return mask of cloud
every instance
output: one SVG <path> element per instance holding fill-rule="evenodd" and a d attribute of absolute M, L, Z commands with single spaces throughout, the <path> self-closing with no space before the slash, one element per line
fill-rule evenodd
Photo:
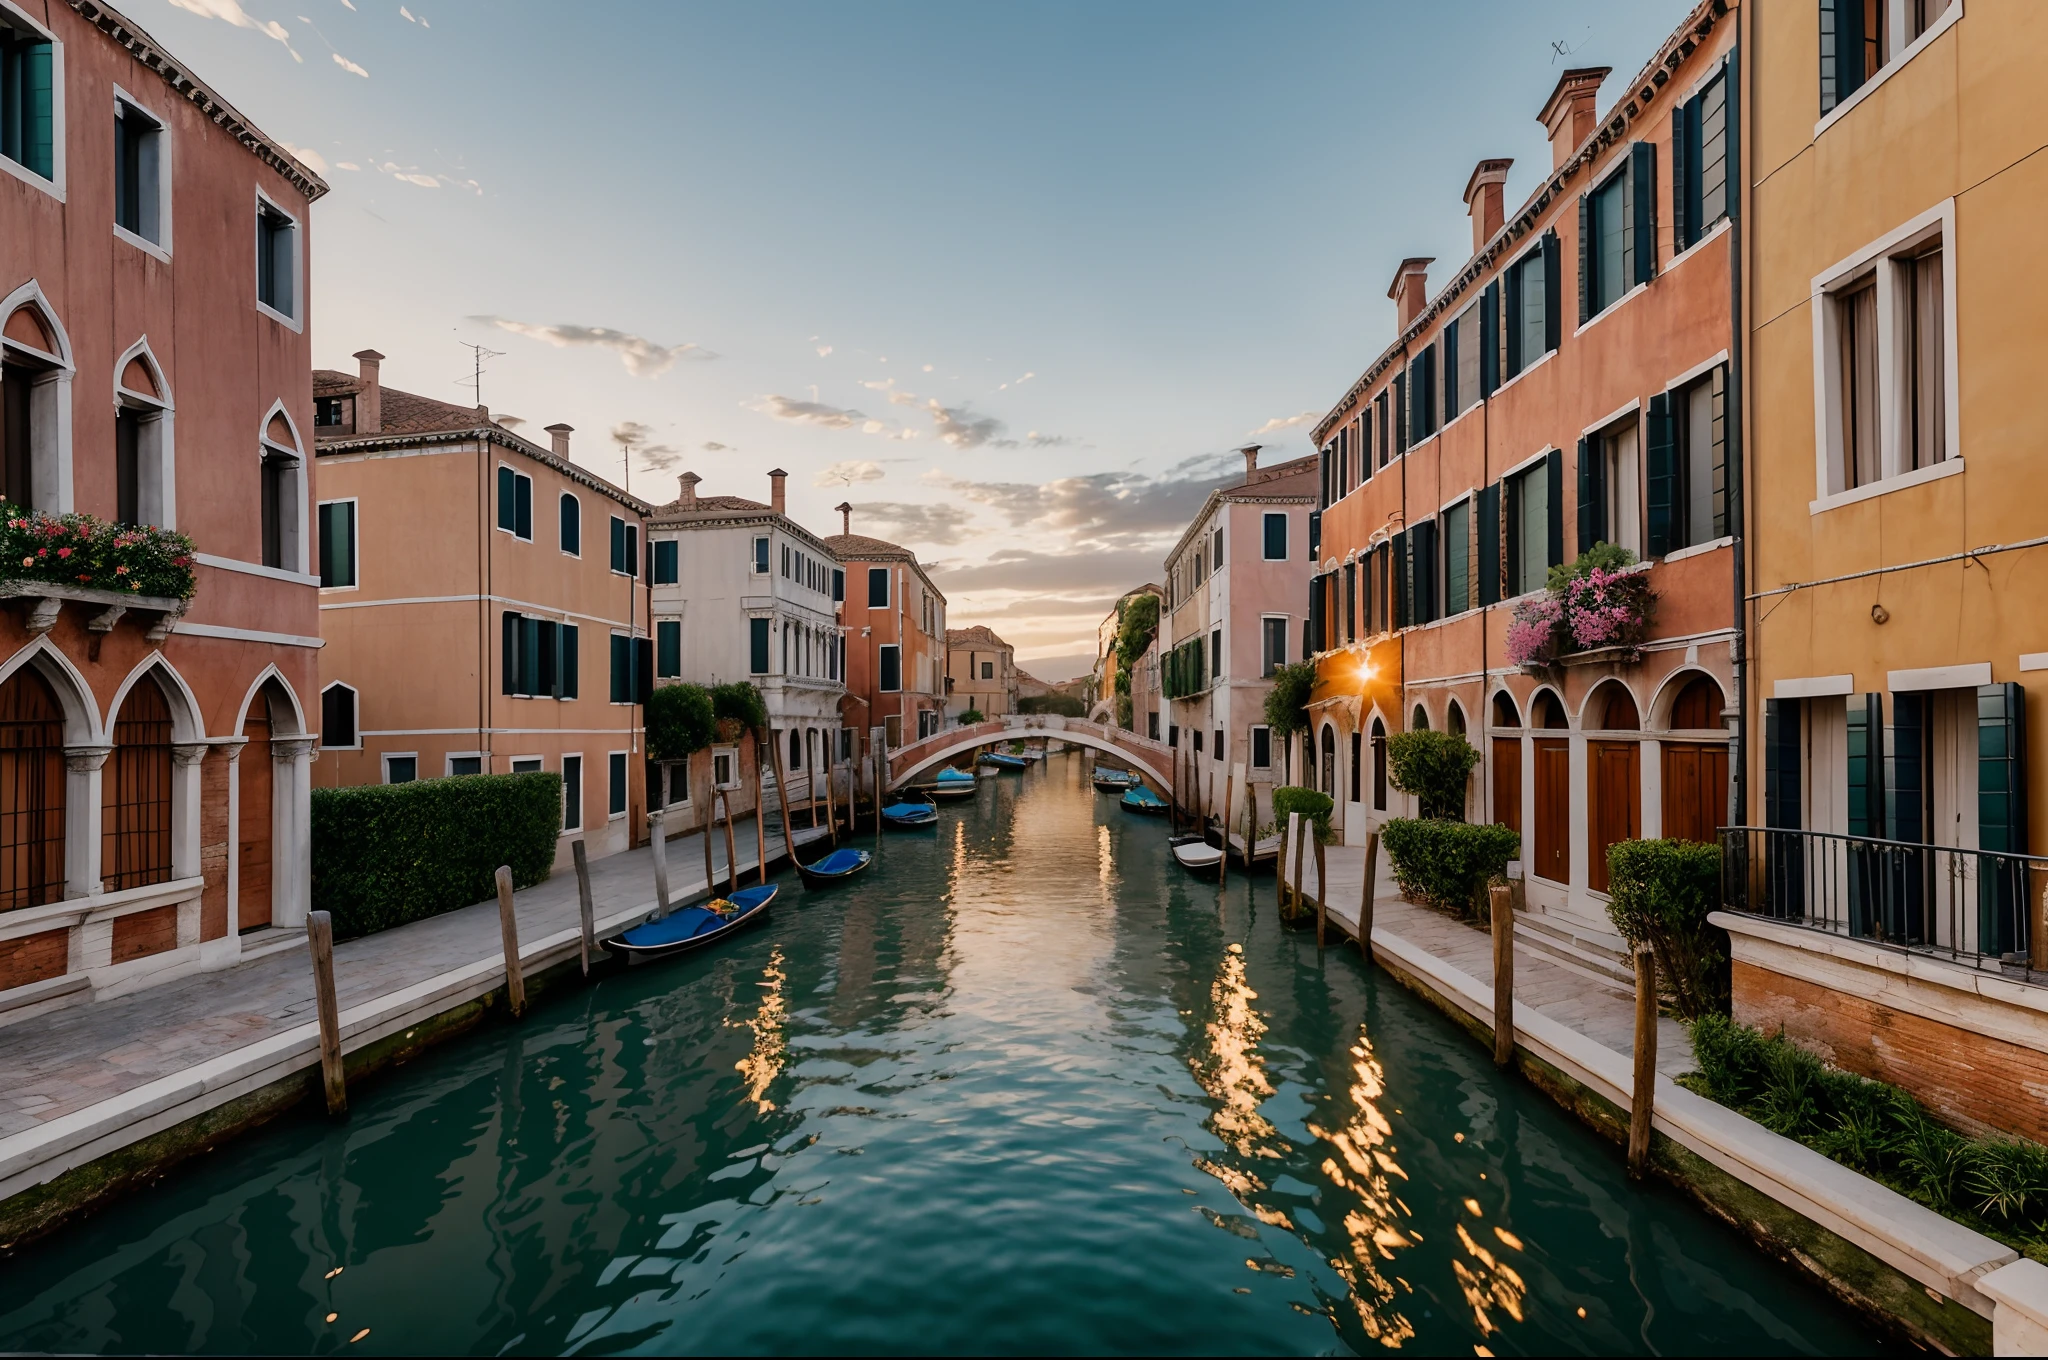
<path fill-rule="evenodd" d="M 415 168 L 402 167 L 390 162 L 380 163 L 373 163 L 373 167 L 382 173 L 388 174 L 402 182 L 429 189 L 441 188 L 441 181 L 436 176 L 420 172 Z"/>
<path fill-rule="evenodd" d="M 652 427 L 638 421 L 624 421 L 615 425 L 610 432 L 613 441 L 622 445 L 629 451 L 629 456 L 636 455 L 643 466 L 655 471 L 667 471 L 680 463 L 681 452 L 672 446 L 650 442 L 655 432 Z"/>
<path fill-rule="evenodd" d="M 1199 509 L 1211 490 L 1237 479 L 1235 455 L 1209 454 L 1183 461 L 1156 477 L 1129 471 L 1104 472 L 1037 483 L 973 481 L 937 471 L 927 472 L 925 480 L 973 503 L 988 505 L 1016 528 L 1031 527 L 1065 534 L 1076 547 L 1165 546 L 1163 541 L 1178 536 Z M 1148 569 L 1155 576 L 1160 568 L 1155 559 Z"/>
<path fill-rule="evenodd" d="M 856 409 L 839 407 L 813 400 L 805 400 L 778 394 L 767 394 L 747 407 L 775 419 L 833 429 L 857 429 L 864 433 L 897 440 L 915 439 L 918 432 L 907 427 L 891 427 L 887 422 L 875 419 Z"/>
<path fill-rule="evenodd" d="M 1046 435 L 1036 431 L 1030 431 L 1027 436 L 1026 442 L 1033 447 L 1055 447 L 1073 445 L 1076 441 L 1070 437 L 1058 435 Z"/>
<path fill-rule="evenodd" d="M 331 53 L 334 62 L 350 72 L 364 78 L 368 78 L 370 73 L 366 69 L 336 51 Z"/>
<path fill-rule="evenodd" d="M 360 167 L 358 163 L 347 161 L 335 162 L 337 169 L 352 171 L 359 171 Z"/>
<path fill-rule="evenodd" d="M 970 449 L 992 444 L 998 447 L 1014 447 L 1016 442 L 999 439 L 1005 425 L 994 417 L 975 416 L 967 406 L 948 408 L 934 398 L 927 402 L 925 409 L 929 412 L 942 442 L 959 449 Z"/>
<path fill-rule="evenodd" d="M 885 475 L 884 469 L 872 460 L 849 460 L 836 462 L 814 474 L 812 486 L 820 488 L 849 485 L 882 480 Z"/>
<path fill-rule="evenodd" d="M 314 150 L 297 146 L 288 142 L 280 142 L 282 146 L 305 166 L 318 174 L 327 174 L 329 165 L 321 154 Z"/>
<path fill-rule="evenodd" d="M 1286 429 L 1312 423 L 1324 413 L 1316 410 L 1305 410 L 1292 416 L 1271 418 L 1259 428 L 1247 432 L 1249 437 L 1254 438 Z"/>
<path fill-rule="evenodd" d="M 952 546 L 967 541 L 972 525 L 972 513 L 956 505 L 884 502 L 856 503 L 853 508 L 856 532 L 903 542 L 914 547 L 919 545 Z"/>
<path fill-rule="evenodd" d="M 830 345 L 817 346 L 816 352 L 819 357 L 829 357 L 834 351 L 834 347 Z"/>
<path fill-rule="evenodd" d="M 950 595 L 975 591 L 1027 591 L 1077 594 L 1088 591 L 1113 598 L 1149 580 L 1157 580 L 1161 572 L 1160 554 L 1156 550 L 1138 549 L 1089 553 L 1004 549 L 982 564 L 932 564 L 929 568 L 940 588 Z"/>
<path fill-rule="evenodd" d="M 715 441 L 706 441 L 701 445 L 702 451 L 713 452 L 729 451 L 731 446 Z"/>
<path fill-rule="evenodd" d="M 291 47 L 288 31 L 276 21 L 258 21 L 248 14 L 237 0 L 169 0 L 174 6 L 205 18 L 219 19 L 236 27 L 248 29 L 262 34 L 282 43 L 297 62 L 304 59 Z"/>
<path fill-rule="evenodd" d="M 664 347 L 639 336 L 608 328 L 566 324 L 550 325 L 523 322 L 496 316 L 472 316 L 468 320 L 494 325 L 503 330 L 540 340 L 559 348 L 587 346 L 609 349 L 617 353 L 629 374 L 636 377 L 653 377 L 665 372 L 679 360 L 710 360 L 718 357 L 716 353 L 692 343 Z"/>

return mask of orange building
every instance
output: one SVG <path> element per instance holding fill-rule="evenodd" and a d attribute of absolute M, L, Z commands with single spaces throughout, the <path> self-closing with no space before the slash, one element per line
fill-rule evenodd
<path fill-rule="evenodd" d="M 946 600 L 908 548 L 850 532 L 851 505 L 841 503 L 842 533 L 823 540 L 845 570 L 845 599 L 841 605 L 841 621 L 846 633 L 846 696 L 842 706 L 844 727 L 860 731 L 881 727 L 890 750 L 938 731 L 943 724 L 946 655 Z"/>
<path fill-rule="evenodd" d="M 648 588 L 642 574 L 646 506 L 570 459 L 570 426 L 550 425 L 551 447 L 544 449 L 492 420 L 485 408 L 459 406 L 382 385 L 380 353 L 365 349 L 357 376 L 321 369 L 313 377 L 319 474 L 322 758 L 315 770 L 323 788 L 530 769 L 561 774 L 565 800 L 561 858 L 578 835 L 597 856 L 637 845 L 645 801 L 640 708 L 651 680 Z"/>
<path fill-rule="evenodd" d="M 1566 71 L 1538 115 L 1551 134 L 1552 166 L 1520 208 L 1505 210 L 1506 160 L 1481 160 L 1466 186 L 1473 252 L 1432 292 L 1425 259 L 1404 260 L 1393 277 L 1397 333 L 1315 430 L 1322 460 L 1317 575 L 1310 589 L 1311 649 L 1320 661 L 1303 761 L 1313 783 L 1334 797 L 1347 840 L 1410 806 L 1386 778 L 1387 737 L 1422 726 L 1465 734 L 1483 752 L 1465 814 L 1519 827 L 1531 904 L 1605 929 L 1606 847 L 1621 839 L 1667 835 L 1711 840 L 1729 819 L 1729 716 L 1737 690 L 1737 540 L 1741 522 L 1733 445 L 1731 143 L 1735 25 L 1721 0 L 1704 0 L 1601 112 L 1605 68 Z M 1605 543 L 1639 558 L 1622 590 L 1645 580 L 1657 599 L 1647 629 L 1614 645 L 1587 644 L 1570 630 L 1547 654 L 1510 658 L 1510 623 L 1550 606 L 1549 573 Z"/>
<path fill-rule="evenodd" d="M 0 562 L 0 776 L 0 1021 L 235 961 L 256 932 L 303 923 L 309 888 L 305 847 L 319 615 L 308 553 L 307 436 L 312 421 L 306 292 L 310 207 L 327 186 L 133 23 L 105 6 L 0 5 L 0 38 L 12 78 L 0 173 L 0 491 L 14 507 L 180 530 L 197 545 L 197 590 L 190 603 L 24 580 Z"/>

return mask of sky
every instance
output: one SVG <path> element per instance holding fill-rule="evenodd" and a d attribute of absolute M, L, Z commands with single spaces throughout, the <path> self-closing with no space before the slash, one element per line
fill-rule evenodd
<path fill-rule="evenodd" d="M 1401 258 L 1434 255 L 1433 286 L 1471 254 L 1462 190 L 1478 159 L 1510 155 L 1509 204 L 1531 194 L 1551 162 L 1537 111 L 1567 66 L 1611 65 L 1602 111 L 1690 8 L 1679 0 L 1282 4 L 542 3 L 503 0 L 121 0 L 129 15 L 272 137 L 285 142 L 334 187 L 313 209 L 311 323 L 317 365 L 353 371 L 355 350 L 381 350 L 386 384 L 448 401 L 476 401 L 474 349 L 484 345 L 481 401 L 530 436 L 566 420 L 575 461 L 659 504 L 692 469 L 705 492 L 767 499 L 770 468 L 788 470 L 790 514 L 818 534 L 839 532 L 838 503 L 851 502 L 853 530 L 911 546 L 948 598 L 951 625 L 988 624 L 1016 646 L 1021 667 L 1054 682 L 1090 668 L 1097 624 L 1123 590 L 1161 577 L 1164 555 L 1249 441 L 1267 462 L 1309 454 L 1308 430 L 1394 336 L 1388 285 Z"/>

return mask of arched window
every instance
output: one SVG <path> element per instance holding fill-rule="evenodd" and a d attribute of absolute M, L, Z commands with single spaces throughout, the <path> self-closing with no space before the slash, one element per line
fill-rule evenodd
<path fill-rule="evenodd" d="M 1500 691 L 1493 698 L 1493 726 L 1503 728 L 1519 728 L 1521 724 L 1520 714 L 1511 695 L 1505 691 Z"/>
<path fill-rule="evenodd" d="M 1382 721 L 1376 716 L 1371 725 L 1371 739 L 1373 771 L 1373 806 L 1376 811 L 1386 811 L 1387 805 L 1388 772 L 1387 767 L 1386 731 Z"/>
<path fill-rule="evenodd" d="M 1595 692 L 1584 726 L 1607 731 L 1632 731 L 1640 729 L 1640 721 L 1634 699 L 1624 685 L 1610 679 Z"/>
<path fill-rule="evenodd" d="M 261 438 L 259 471 L 262 565 L 296 572 L 302 569 L 301 506 L 303 499 L 303 462 L 296 433 L 280 404 L 267 419 Z"/>
<path fill-rule="evenodd" d="M 1461 707 L 1456 700 L 1451 700 L 1448 706 L 1447 715 L 1447 730 L 1461 737 L 1465 736 L 1467 731 L 1467 725 L 1465 716 Z"/>
<path fill-rule="evenodd" d="M 1716 729 L 1724 726 L 1722 711 L 1724 701 L 1720 688 L 1714 680 L 1704 675 L 1695 675 L 1685 685 L 1674 702 L 1668 727 L 1681 730 Z"/>
<path fill-rule="evenodd" d="M 116 519 L 119 523 L 175 527 L 172 405 L 168 388 L 145 341 L 138 341 L 117 365 L 115 463 Z"/>
<path fill-rule="evenodd" d="M 0 689 L 0 910 L 39 905 L 63 899 L 65 888 L 66 777 L 63 712 L 48 682 L 29 665 L 23 665 Z"/>
<path fill-rule="evenodd" d="M 1336 745 L 1334 728 L 1326 723 L 1321 730 L 1321 789 L 1334 798 L 1337 790 L 1336 767 Z"/>
<path fill-rule="evenodd" d="M 788 734 L 789 744 L 789 769 L 796 770 L 803 768 L 803 746 L 801 730 L 792 728 Z"/>
<path fill-rule="evenodd" d="M 1569 726 L 1562 705 L 1554 693 L 1548 690 L 1540 691 L 1534 703 L 1535 726 L 1545 729 L 1564 729 Z"/>
<path fill-rule="evenodd" d="M 1415 707 L 1411 716 L 1410 730 L 1419 731 L 1426 731 L 1431 729 L 1428 715 L 1424 706 L 1418 703 Z"/>
<path fill-rule="evenodd" d="M 172 718 L 164 693 L 154 677 L 144 673 L 124 698 L 113 732 L 113 748 L 102 775 L 102 884 L 109 893 L 169 880 L 172 870 Z"/>
<path fill-rule="evenodd" d="M 0 493 L 14 504 L 60 514 L 71 510 L 69 424 L 61 415 L 70 409 L 68 343 L 41 299 L 40 289 L 31 283 L 15 293 L 0 325 Z"/>
<path fill-rule="evenodd" d="M 580 556 L 581 520 L 580 515 L 580 500 L 574 494 L 564 492 L 560 497 L 559 510 L 559 544 L 561 552 L 574 556 Z"/>
<path fill-rule="evenodd" d="M 323 689 L 321 697 L 321 747 L 329 749 L 354 749 L 360 747 L 358 727 L 358 693 L 348 685 L 336 682 Z"/>

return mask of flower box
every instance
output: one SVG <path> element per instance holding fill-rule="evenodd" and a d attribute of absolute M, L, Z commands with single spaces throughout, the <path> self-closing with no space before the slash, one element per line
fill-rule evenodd
<path fill-rule="evenodd" d="M 146 596 L 130 592 L 39 581 L 0 581 L 0 600 L 18 599 L 31 602 L 26 627 L 31 635 L 47 633 L 55 624 L 66 600 L 84 605 L 93 612 L 85 625 L 91 634 L 108 634 L 125 614 L 132 612 L 153 617 L 146 635 L 150 641 L 163 641 L 188 608 L 189 600 L 160 596 Z"/>

